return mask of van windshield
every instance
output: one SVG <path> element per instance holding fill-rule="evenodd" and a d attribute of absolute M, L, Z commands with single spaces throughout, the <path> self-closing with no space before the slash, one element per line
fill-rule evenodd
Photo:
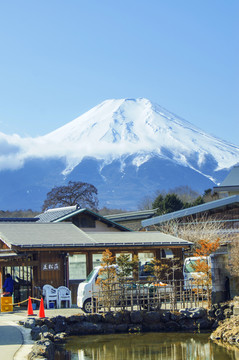
<path fill-rule="evenodd" d="M 90 282 L 92 279 L 94 275 L 96 270 L 94 268 L 89 274 L 86 279 L 85 282 Z"/>
<path fill-rule="evenodd" d="M 185 273 L 189 273 L 196 272 L 195 268 L 196 268 L 197 263 L 196 260 L 190 260 L 186 262 L 185 261 L 184 269 Z"/>

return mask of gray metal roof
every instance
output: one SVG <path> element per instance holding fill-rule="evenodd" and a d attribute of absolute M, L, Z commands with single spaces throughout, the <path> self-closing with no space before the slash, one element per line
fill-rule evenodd
<path fill-rule="evenodd" d="M 191 244 L 190 242 L 168 235 L 158 232 L 101 232 L 97 233 L 91 232 L 85 233 L 73 224 L 64 222 L 65 223 L 24 223 L 18 224 L 0 223 L 0 239 L 10 247 L 15 246 L 21 248 L 48 247 L 83 247 L 116 246 L 130 246 L 134 245 L 147 246 L 153 245 L 168 246 L 170 245 L 187 246 Z"/>
<path fill-rule="evenodd" d="M 23 223 L 19 224 L 15 223 L 10 224 L 6 223 L 0 223 L 0 239 L 10 246 L 31 247 L 40 247 L 73 246 L 80 245 L 87 243 L 94 243 L 94 241 L 88 237 L 88 235 L 74 225 L 70 223 L 61 223 L 57 224 L 47 223 Z"/>
<path fill-rule="evenodd" d="M 40 219 L 36 222 L 45 223 L 56 223 L 64 221 L 72 217 L 82 213 L 85 213 L 91 216 L 97 220 L 103 222 L 109 226 L 115 227 L 121 230 L 122 231 L 132 231 L 122 225 L 118 224 L 113 221 L 102 216 L 101 215 L 90 210 L 85 208 L 79 208 L 76 204 L 76 206 L 61 208 L 50 209 L 41 214 L 37 215 L 36 217 Z"/>
<path fill-rule="evenodd" d="M 107 215 L 103 216 L 106 218 L 118 222 L 116 221 L 121 221 L 125 220 L 125 221 L 146 219 L 151 217 L 155 215 L 157 211 L 157 209 L 149 209 L 151 210 L 146 210 L 130 212 L 122 213 Z"/>
<path fill-rule="evenodd" d="M 239 186 L 239 166 L 234 166 L 230 172 L 224 180 L 220 185 L 219 187 L 222 186 Z"/>
<path fill-rule="evenodd" d="M 49 209 L 44 212 L 34 217 L 39 219 L 38 222 L 43 222 L 45 223 L 52 222 L 67 215 L 72 213 L 78 209 L 79 209 L 78 205 L 74 205 L 76 206 L 61 207 L 59 208 Z"/>
<path fill-rule="evenodd" d="M 165 234 L 161 232 L 155 232 L 151 231 L 147 232 L 141 231 L 143 232 L 137 231 L 139 232 L 116 232 L 110 233 L 108 232 L 103 234 L 99 232 L 98 234 L 94 232 L 89 234 L 94 241 L 98 243 L 104 241 L 105 244 L 114 245 L 116 244 L 121 245 L 149 245 L 176 246 L 187 246 L 193 243 L 187 241 L 168 234 Z"/>
<path fill-rule="evenodd" d="M 175 219 L 177 219 L 196 214 L 201 213 L 207 212 L 207 211 L 215 209 L 234 204 L 237 204 L 239 207 L 239 195 L 232 195 L 234 196 L 227 197 L 196 206 L 188 208 L 174 212 L 166 214 L 149 219 L 145 220 L 141 222 L 142 226 L 145 227 L 152 225 L 156 225 L 165 222 Z"/>

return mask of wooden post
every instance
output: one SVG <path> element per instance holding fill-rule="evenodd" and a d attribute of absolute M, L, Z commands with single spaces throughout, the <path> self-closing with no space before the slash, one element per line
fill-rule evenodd
<path fill-rule="evenodd" d="M 93 268 L 92 253 L 93 252 L 87 252 L 86 255 L 86 268 L 87 276 L 88 276 L 90 272 L 91 272 Z"/>

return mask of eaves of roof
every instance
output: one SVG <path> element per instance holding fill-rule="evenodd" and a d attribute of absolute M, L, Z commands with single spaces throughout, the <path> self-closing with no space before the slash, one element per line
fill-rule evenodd
<path fill-rule="evenodd" d="M 93 243 L 71 244 L 50 244 L 30 245 L 32 246 L 26 245 L 18 245 L 17 248 L 31 249 L 33 248 L 37 249 L 44 248 L 76 248 L 94 248 L 121 247 L 128 247 L 132 248 L 132 246 L 137 247 L 161 246 L 166 247 L 170 246 L 171 247 L 182 247 L 194 245 L 191 243 L 185 243 L 165 242 L 159 243 L 161 242 L 143 242 L 121 243 L 109 243 L 101 242 L 103 243 L 99 243 L 91 244 Z"/>
<path fill-rule="evenodd" d="M 12 250 L 27 249 L 62 248 L 84 248 L 117 247 L 148 246 L 178 246 L 183 247 L 192 245 L 191 243 L 185 240 L 170 235 L 157 232 L 100 232 L 96 233 L 92 232 L 84 232 L 74 225 L 67 222 L 61 223 L 50 223 L 45 224 L 41 223 L 15 224 L 0 224 L 0 240 L 7 243 Z"/>
<path fill-rule="evenodd" d="M 239 191 L 239 185 L 235 185 L 233 186 L 221 186 L 213 187 L 214 192 L 218 192 L 227 191 L 225 192 Z"/>
<path fill-rule="evenodd" d="M 232 195 L 234 196 L 227 197 L 217 200 L 206 203 L 196 206 L 188 208 L 174 212 L 151 218 L 152 219 L 143 220 L 141 223 L 142 227 L 146 227 L 151 225 L 155 225 L 172 220 L 181 218 L 200 213 L 202 213 L 215 209 L 234 204 L 238 204 L 239 206 L 239 195 Z"/>
<path fill-rule="evenodd" d="M 113 221 L 122 221 L 139 220 L 149 218 L 156 214 L 157 209 L 153 209 L 151 210 L 139 211 L 133 212 L 121 213 L 109 215 L 106 215 L 105 218 L 106 218 Z"/>

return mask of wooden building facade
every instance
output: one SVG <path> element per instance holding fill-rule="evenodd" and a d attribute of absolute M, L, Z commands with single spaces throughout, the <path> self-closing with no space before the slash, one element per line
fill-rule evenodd
<path fill-rule="evenodd" d="M 104 250 L 109 249 L 116 256 L 121 253 L 127 253 L 138 256 L 142 266 L 147 262 L 154 257 L 158 258 L 167 259 L 167 254 L 182 259 L 184 250 L 188 249 L 191 243 L 173 236 L 155 232 L 85 232 L 71 223 L 63 222 L 61 223 L 0 223 L 0 277 L 1 287 L 7 273 L 11 273 L 15 282 L 14 299 L 15 302 L 21 301 L 28 298 L 28 296 L 40 296 L 43 285 L 50 284 L 55 287 L 64 285 L 70 288 L 73 294 L 73 304 L 76 303 L 76 292 L 79 283 L 85 279 L 95 265 L 100 264 L 101 257 Z"/>

